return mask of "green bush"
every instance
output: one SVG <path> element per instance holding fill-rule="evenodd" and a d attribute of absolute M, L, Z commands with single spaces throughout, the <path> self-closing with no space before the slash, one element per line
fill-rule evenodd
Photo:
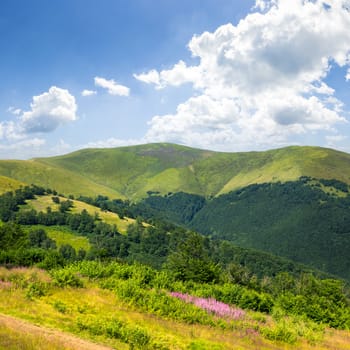
<path fill-rule="evenodd" d="M 63 302 L 59 300 L 55 300 L 57 301 L 54 301 L 52 305 L 54 309 L 60 312 L 61 313 L 65 314 L 68 310 L 67 305 Z"/>
<path fill-rule="evenodd" d="M 83 283 L 81 279 L 79 278 L 77 274 L 67 269 L 61 269 L 57 270 L 52 270 L 50 273 L 53 280 L 53 283 L 59 287 L 76 287 L 80 288 L 83 287 Z"/>
<path fill-rule="evenodd" d="M 26 290 L 26 297 L 29 299 L 33 299 L 34 297 L 38 297 L 45 296 L 47 293 L 49 289 L 49 285 L 47 283 L 39 281 L 35 281 L 37 282 L 30 282 L 27 287 Z"/>
<path fill-rule="evenodd" d="M 85 330 L 94 335 L 105 335 L 110 338 L 120 339 L 121 341 L 130 345 L 130 349 L 154 349 L 154 347 L 150 346 L 151 342 L 151 337 L 147 331 L 138 326 L 132 326 L 119 320 L 115 318 L 109 319 L 103 319 L 96 317 L 79 318 L 77 321 L 77 326 L 79 330 Z"/>

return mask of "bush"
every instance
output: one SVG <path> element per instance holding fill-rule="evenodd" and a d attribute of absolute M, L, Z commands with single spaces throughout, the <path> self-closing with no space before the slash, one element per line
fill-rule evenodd
<path fill-rule="evenodd" d="M 80 288 L 83 287 L 83 283 L 81 279 L 79 278 L 77 274 L 67 269 L 62 269 L 58 270 L 52 270 L 50 273 L 53 280 L 54 284 L 60 287 L 76 287 Z"/>
<path fill-rule="evenodd" d="M 140 327 L 136 326 L 131 326 L 115 318 L 109 319 L 103 319 L 96 317 L 90 317 L 88 318 L 79 318 L 77 321 L 77 325 L 80 330 L 86 330 L 94 335 L 105 335 L 111 338 L 118 339 L 130 345 L 130 349 L 155 349 L 151 344 L 151 337 L 148 332 Z"/>
<path fill-rule="evenodd" d="M 49 287 L 49 285 L 48 284 L 43 282 L 38 281 L 36 282 L 30 282 L 26 289 L 26 296 L 28 299 L 32 299 L 35 297 L 39 297 L 44 296 L 47 294 Z"/>

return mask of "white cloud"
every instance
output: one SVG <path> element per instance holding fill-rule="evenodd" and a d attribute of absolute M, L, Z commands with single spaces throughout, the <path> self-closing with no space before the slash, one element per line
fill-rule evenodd
<path fill-rule="evenodd" d="M 5 122 L 0 122 L 0 138 L 1 140 L 5 140 L 14 141 L 23 139 L 25 136 L 23 132 L 23 128 L 20 124 L 13 121 L 3 121 Z"/>
<path fill-rule="evenodd" d="M 180 60 L 173 68 L 168 70 L 164 70 L 159 73 L 154 69 L 146 73 L 138 74 L 140 75 L 134 74 L 134 76 L 136 79 L 148 84 L 155 84 L 157 89 L 162 89 L 169 85 L 176 86 L 182 85 L 187 82 L 190 83 L 195 81 L 199 78 L 200 70 L 196 67 L 188 67 L 184 61 Z"/>
<path fill-rule="evenodd" d="M 34 133 L 44 133 L 54 131 L 59 125 L 74 121 L 77 119 L 76 113 L 77 107 L 74 96 L 71 95 L 68 90 L 67 90 L 52 86 L 49 91 L 37 96 L 33 96 L 32 103 L 30 104 L 31 110 L 27 111 L 22 111 L 13 107 L 9 107 L 8 111 L 18 116 L 17 121 L 6 121 L 0 122 L 0 139 L 15 140 L 24 139 Z"/>
<path fill-rule="evenodd" d="M 344 135 L 337 134 L 335 135 L 328 135 L 325 137 L 326 141 L 326 147 L 333 148 L 339 148 L 339 144 L 342 144 L 343 142 L 343 141 L 347 140 L 348 137 Z"/>
<path fill-rule="evenodd" d="M 134 78 L 145 83 L 150 84 L 154 84 L 158 86 L 160 86 L 160 78 L 159 73 L 155 70 L 154 69 L 146 73 L 137 74 L 133 74 Z"/>
<path fill-rule="evenodd" d="M 175 113 L 154 117 L 151 121 L 146 137 L 149 141 L 155 140 L 162 141 L 168 140 L 200 146 L 233 149 L 248 149 L 285 143 L 294 135 L 322 130 L 330 130 L 338 123 L 347 122 L 342 113 L 342 103 L 334 97 L 335 90 L 324 82 L 333 64 L 342 67 L 349 67 L 350 47 L 350 14 L 346 7 L 346 0 L 328 0 L 326 6 L 322 0 L 258 0 L 255 9 L 236 25 L 229 24 L 221 26 L 214 33 L 206 32 L 192 38 L 188 45 L 191 54 L 199 59 L 199 63 L 188 66 L 182 59 L 170 69 L 159 71 L 154 70 L 134 76 L 138 80 L 155 85 L 157 89 L 189 83 L 193 84 L 194 96 L 179 105 Z M 350 79 L 350 67 L 346 78 Z"/>
<path fill-rule="evenodd" d="M 95 95 L 97 94 L 97 91 L 84 89 L 81 93 L 81 94 L 83 97 Z"/>
<path fill-rule="evenodd" d="M 16 142 L 9 144 L 0 144 L 0 149 L 3 150 L 21 150 L 25 148 L 38 148 L 45 144 L 47 142 L 43 139 L 39 138 L 30 138 L 32 139 L 28 139 Z"/>
<path fill-rule="evenodd" d="M 113 79 L 109 80 L 106 79 L 101 77 L 95 77 L 94 80 L 96 86 L 101 87 L 107 90 L 110 95 L 127 96 L 129 96 L 130 92 L 129 88 L 123 85 L 117 84 Z"/>
<path fill-rule="evenodd" d="M 11 106 L 6 110 L 12 114 L 17 116 L 21 114 L 22 112 L 22 110 L 18 108 L 16 108 L 12 106 Z"/>
<path fill-rule="evenodd" d="M 133 145 L 139 144 L 146 143 L 146 141 L 141 139 L 142 140 L 131 139 L 127 140 L 112 138 L 107 138 L 109 139 L 90 142 L 87 144 L 81 146 L 78 148 L 106 148 L 117 147 Z"/>
<path fill-rule="evenodd" d="M 346 78 L 345 76 L 346 80 L 346 81 L 350 81 L 350 67 L 347 71 Z"/>
<path fill-rule="evenodd" d="M 74 96 L 71 95 L 68 90 L 67 90 L 52 86 L 49 91 L 37 96 L 34 96 L 31 105 L 31 110 L 24 112 L 20 118 L 20 126 L 23 127 L 25 133 L 50 132 L 56 129 L 60 125 L 69 122 L 75 121 L 77 118 L 76 114 L 77 108 Z"/>
<path fill-rule="evenodd" d="M 0 157 L 7 157 L 10 153 L 12 158 L 19 158 L 24 159 L 33 155 L 33 153 L 38 154 L 47 155 L 46 140 L 35 135 L 53 131 L 58 127 L 63 124 L 77 120 L 76 112 L 77 108 L 74 97 L 67 90 L 52 86 L 49 91 L 37 96 L 33 96 L 32 102 L 30 105 L 31 109 L 28 111 L 22 111 L 18 112 L 16 108 L 11 107 L 7 110 L 18 117 L 13 121 L 11 120 L 0 122 Z"/>
<path fill-rule="evenodd" d="M 30 157 L 35 153 L 41 153 L 43 150 L 46 143 L 45 139 L 39 138 L 32 138 L 28 139 L 22 140 L 9 143 L 0 143 L 0 157 L 3 159 L 9 158 L 14 159 L 26 159 Z"/>

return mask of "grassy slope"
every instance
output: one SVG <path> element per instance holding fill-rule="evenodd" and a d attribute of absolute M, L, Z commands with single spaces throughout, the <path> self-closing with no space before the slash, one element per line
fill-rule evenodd
<path fill-rule="evenodd" d="M 0 314 L 0 350 L 48 350 L 46 349 L 54 350 L 112 350 L 112 348 L 106 346 L 102 346 L 96 343 L 90 342 L 74 336 L 68 333 L 49 328 L 38 326 L 20 319 L 5 315 Z"/>
<path fill-rule="evenodd" d="M 146 196 L 147 191 L 158 191 L 162 194 L 181 191 L 209 196 L 221 194 L 254 183 L 259 183 L 292 180 L 296 179 L 303 175 L 319 178 L 334 178 L 350 184 L 350 155 L 330 149 L 315 147 L 299 147 L 295 146 L 263 152 L 233 153 L 224 153 L 207 151 L 171 144 L 149 144 L 145 145 L 107 149 L 86 149 L 62 156 L 36 159 L 29 161 L 0 161 L 0 174 L 21 181 L 53 188 L 65 194 L 81 194 L 93 196 L 97 194 L 107 195 L 112 198 L 121 197 L 137 200 Z"/>
<path fill-rule="evenodd" d="M 193 192 L 197 193 L 200 189 L 188 166 L 198 159 L 208 156 L 212 153 L 193 149 L 181 146 L 165 144 L 152 144 L 148 145 L 118 148 L 112 149 L 89 149 L 76 152 L 63 156 L 36 160 L 44 164 L 56 165 L 66 169 L 70 169 L 86 177 L 95 182 L 114 189 L 129 198 L 137 198 L 144 195 L 148 190 L 159 191 L 163 193 L 180 191 Z"/>
<path fill-rule="evenodd" d="M 316 147 L 291 147 L 263 152 L 235 153 L 223 153 L 198 150 L 171 144 L 150 144 L 147 145 L 109 149 L 84 150 L 63 156 L 37 160 L 43 163 L 62 167 L 77 172 L 95 182 L 114 189 L 120 192 L 129 198 L 138 199 L 145 196 L 147 190 L 158 191 L 163 194 L 180 191 L 205 195 L 215 195 L 228 192 L 234 189 L 254 183 L 294 180 L 303 175 L 319 178 L 335 178 L 350 184 L 350 155 L 333 150 Z"/>
<path fill-rule="evenodd" d="M 115 197 L 122 197 L 119 193 L 111 188 L 98 184 L 82 176 L 78 173 L 73 172 L 68 169 L 62 169 L 52 165 L 49 166 L 33 160 L 26 161 L 12 160 L 2 160 L 0 163 L 0 175 L 13 179 L 26 184 L 34 184 L 48 188 L 56 189 L 60 192 L 67 194 L 82 195 L 87 195 L 94 196 L 100 194 Z"/>
<path fill-rule="evenodd" d="M 80 213 L 85 209 L 89 214 L 93 216 L 97 214 L 102 221 L 107 223 L 111 225 L 115 225 L 118 229 L 120 233 L 125 233 L 128 226 L 129 225 L 135 222 L 135 220 L 130 218 L 125 218 L 121 219 L 118 214 L 106 211 L 101 210 L 101 209 L 83 202 L 76 200 L 72 200 L 73 204 L 73 208 L 71 208 L 71 212 L 75 214 Z M 55 211 L 59 210 L 59 204 L 55 204 L 52 200 L 52 196 L 48 195 L 43 196 L 38 196 L 33 200 L 28 200 L 26 206 L 23 206 L 23 209 L 30 208 L 40 211 L 46 212 L 47 207 L 51 207 L 52 210 Z M 65 201 L 67 198 L 60 197 L 60 201 Z"/>
<path fill-rule="evenodd" d="M 86 251 L 90 251 L 91 245 L 87 237 L 79 236 L 66 227 L 60 226 L 55 226 L 29 225 L 27 226 L 22 226 L 29 231 L 33 229 L 44 229 L 49 237 L 55 241 L 58 248 L 65 244 L 71 245 L 77 252 L 81 249 Z"/>
<path fill-rule="evenodd" d="M 21 182 L 11 178 L 4 176 L 0 176 L 0 194 L 2 194 L 6 192 L 15 190 L 19 188 L 25 184 Z"/>
<path fill-rule="evenodd" d="M 105 319 L 116 318 L 133 327 L 139 327 L 147 331 L 158 344 L 166 345 L 165 349 L 179 349 L 223 350 L 227 349 L 266 350 L 282 349 L 289 350 L 295 349 L 304 350 L 316 349 L 321 350 L 348 350 L 349 339 L 349 332 L 343 331 L 327 331 L 323 340 L 315 345 L 311 345 L 302 340 L 293 346 L 283 343 L 269 341 L 252 330 L 262 316 L 251 312 L 245 321 L 235 321 L 234 327 L 226 329 L 214 326 L 208 326 L 178 322 L 160 317 L 155 314 L 144 313 L 118 299 L 112 291 L 99 289 L 93 282 L 85 281 L 85 288 L 57 288 L 51 289 L 49 294 L 43 297 L 27 298 L 25 289 L 13 287 L 0 283 L 0 290 L 3 297 L 0 300 L 0 313 L 9 315 L 24 319 L 35 324 L 70 333 L 74 333 L 80 337 L 110 346 L 116 349 L 126 349 L 130 347 L 116 339 L 99 336 L 79 330 L 78 320 Z M 9 272 L 0 267 L 0 277 L 4 278 L 7 274 L 26 275 L 27 279 L 34 275 L 42 281 L 48 281 L 49 278 L 45 272 L 37 269 L 14 269 Z M 33 341 L 43 343 L 43 339 L 36 339 L 34 332 L 28 341 L 25 327 L 14 334 L 10 331 L 7 338 L 17 338 L 23 332 L 22 343 Z M 0 331 L 0 341 L 6 342 L 6 335 Z M 267 320 L 267 325 L 272 327 L 272 320 Z M 51 341 L 55 340 L 52 336 L 47 340 Z M 74 340 L 71 349 L 75 349 Z M 24 345 L 22 349 L 28 349 Z M 40 348 L 35 346 L 31 349 Z"/>

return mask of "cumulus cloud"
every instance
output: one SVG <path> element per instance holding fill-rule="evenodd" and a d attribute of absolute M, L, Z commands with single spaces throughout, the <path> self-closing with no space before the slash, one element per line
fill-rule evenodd
<path fill-rule="evenodd" d="M 169 85 L 175 86 L 179 86 L 185 83 L 190 83 L 195 81 L 200 78 L 200 70 L 196 67 L 188 67 L 184 61 L 180 60 L 173 68 L 168 70 L 164 70 L 159 73 L 154 69 L 146 73 L 142 73 L 138 75 L 134 73 L 134 76 L 136 79 L 149 84 L 151 83 L 155 84 L 157 89 L 162 89 Z"/>
<path fill-rule="evenodd" d="M 4 122 L 0 122 L 0 140 L 5 140 L 14 141 L 19 140 L 25 138 L 25 136 L 23 132 L 23 128 L 20 124 L 13 121 L 2 121 Z"/>
<path fill-rule="evenodd" d="M 101 77 L 95 77 L 94 80 L 96 86 L 106 89 L 109 94 L 112 95 L 125 96 L 129 96 L 130 92 L 129 88 L 123 85 L 116 83 L 113 79 L 109 80 L 106 79 Z"/>
<path fill-rule="evenodd" d="M 160 74 L 154 69 L 146 73 L 137 74 L 133 74 L 134 78 L 145 83 L 149 84 L 151 83 L 157 85 L 155 86 L 160 86 Z"/>
<path fill-rule="evenodd" d="M 31 105 L 31 110 L 24 112 L 20 118 L 20 125 L 24 130 L 25 133 L 29 133 L 44 132 L 42 133 L 50 132 L 56 129 L 59 125 L 74 121 L 77 119 L 76 113 L 77 107 L 74 96 L 71 95 L 68 90 L 67 90 L 52 86 L 49 91 L 37 96 L 34 96 Z"/>
<path fill-rule="evenodd" d="M 162 141 L 167 140 L 219 148 L 242 149 L 281 144 L 288 141 L 291 136 L 303 133 L 332 129 L 338 123 L 346 122 L 342 112 L 342 103 L 334 97 L 334 89 L 326 83 L 325 79 L 328 75 L 332 65 L 348 68 L 346 79 L 350 79 L 350 14 L 347 0 L 330 0 L 326 2 L 319 0 L 258 0 L 251 12 L 236 25 L 228 24 L 221 26 L 214 32 L 205 32 L 192 38 L 188 45 L 192 56 L 198 58 L 198 64 L 188 65 L 181 60 L 170 69 L 161 71 L 153 70 L 140 74 L 134 74 L 135 78 L 145 83 L 154 84 L 157 89 L 191 83 L 194 91 L 194 96 L 180 104 L 175 113 L 152 117 L 146 139 Z"/>
<path fill-rule="evenodd" d="M 97 91 L 84 89 L 81 93 L 81 94 L 83 97 L 95 95 L 97 94 Z"/>
<path fill-rule="evenodd" d="M 16 116 L 16 120 L 9 120 L 0 122 L 0 156 L 6 156 L 10 153 L 11 157 L 20 158 L 25 158 L 31 155 L 35 152 L 36 154 L 45 153 L 46 140 L 38 135 L 54 131 L 58 127 L 63 124 L 71 122 L 77 119 L 76 113 L 77 107 L 74 96 L 71 95 L 68 90 L 63 89 L 53 86 L 49 91 L 37 96 L 34 96 L 30 105 L 30 110 L 24 111 L 11 107 L 7 110 Z"/>

